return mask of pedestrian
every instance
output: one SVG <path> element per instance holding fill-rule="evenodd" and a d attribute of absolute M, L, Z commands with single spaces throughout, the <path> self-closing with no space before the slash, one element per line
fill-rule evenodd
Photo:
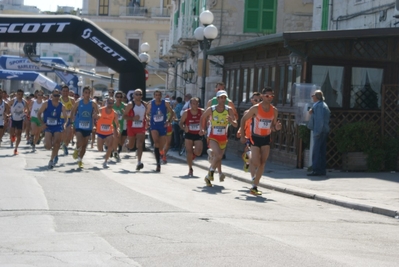
<path fill-rule="evenodd" d="M 214 179 L 214 172 L 217 166 L 220 164 L 227 145 L 227 128 L 229 124 L 233 125 L 236 128 L 238 124 L 233 111 L 232 108 L 225 104 L 227 97 L 227 91 L 217 91 L 217 97 L 218 103 L 207 108 L 205 112 L 201 115 L 200 129 L 201 135 L 205 134 L 205 129 L 209 122 L 208 145 L 212 150 L 212 157 L 208 174 L 205 178 L 206 185 L 212 187 L 211 181 L 215 180 Z M 224 181 L 224 176 L 219 176 L 220 183 Z"/>
<path fill-rule="evenodd" d="M 18 147 L 20 143 L 21 140 L 21 136 L 23 128 L 23 123 L 26 116 L 27 108 L 27 102 L 23 98 L 24 92 L 22 89 L 18 89 L 16 95 L 16 97 L 9 101 L 9 105 L 11 109 L 11 122 L 10 135 L 11 147 L 14 147 L 14 141 L 15 143 L 14 155 L 18 155 Z"/>
<path fill-rule="evenodd" d="M 136 171 L 143 169 L 144 165 L 141 160 L 144 147 L 146 127 L 146 113 L 147 105 L 142 99 L 142 89 L 136 89 L 132 95 L 133 99 L 132 101 L 128 103 L 127 107 L 125 108 L 124 117 L 126 120 L 127 127 L 128 149 L 132 150 L 135 146 L 137 150 L 137 162 Z"/>
<path fill-rule="evenodd" d="M 278 110 L 271 104 L 274 98 L 274 91 L 269 87 L 267 87 L 262 90 L 262 102 L 251 107 L 246 114 L 242 117 L 240 125 L 240 133 L 241 137 L 240 140 L 243 144 L 247 142 L 244 131 L 246 122 L 247 120 L 252 119 L 251 131 L 250 134 L 252 159 L 251 164 L 255 171 L 255 177 L 252 177 L 252 187 L 249 192 L 254 195 L 260 195 L 263 193 L 258 190 L 259 181 L 264 172 L 264 168 L 270 152 L 270 143 L 271 139 L 270 135 L 272 131 L 280 131 L 282 126 L 279 120 L 277 120 L 278 116 Z"/>
<path fill-rule="evenodd" d="M 314 103 L 312 107 L 309 111 L 311 115 L 308 125 L 308 128 L 313 131 L 313 138 L 312 161 L 312 172 L 307 174 L 309 176 L 322 176 L 326 175 L 326 154 L 327 140 L 328 134 L 330 130 L 329 124 L 330 118 L 330 111 L 328 105 L 324 102 L 325 99 L 322 90 L 316 90 L 311 96 Z"/>
<path fill-rule="evenodd" d="M 61 114 L 65 118 L 67 118 L 67 113 L 65 108 L 60 101 L 60 97 L 61 95 L 59 89 L 54 89 L 52 93 L 52 98 L 44 103 L 38 111 L 37 116 L 41 124 L 45 130 L 45 136 L 44 147 L 48 150 L 52 150 L 50 160 L 48 164 L 48 168 L 51 169 L 58 163 L 58 152 L 60 148 L 61 142 L 61 134 L 63 131 L 67 122 L 67 121 L 61 119 Z"/>
<path fill-rule="evenodd" d="M 202 108 L 199 108 L 199 100 L 196 96 L 190 99 L 191 104 L 191 108 L 184 111 L 179 123 L 179 127 L 185 132 L 185 137 L 186 157 L 189 170 L 188 176 L 193 176 L 193 172 L 192 163 L 194 159 L 202 154 L 203 146 L 203 138 L 204 132 L 200 132 L 200 120 L 202 115 L 204 111 Z"/>
<path fill-rule="evenodd" d="M 97 133 L 97 144 L 100 151 L 101 151 L 104 145 L 107 147 L 107 150 L 104 157 L 103 168 L 108 168 L 108 160 L 111 154 L 114 149 L 114 138 L 118 137 L 120 132 L 118 116 L 117 112 L 113 108 L 115 102 L 113 98 L 109 97 L 106 101 L 106 106 L 100 108 L 99 113 L 99 117 L 97 120 L 96 135 Z M 115 136 L 114 128 L 115 127 L 116 134 Z"/>
<path fill-rule="evenodd" d="M 174 145 L 172 150 L 178 150 L 180 145 L 180 138 L 182 129 L 180 128 L 179 123 L 180 120 L 182 116 L 181 113 L 182 109 L 184 105 L 182 102 L 182 98 L 181 97 L 177 97 L 176 100 L 176 105 L 174 109 L 175 114 L 175 118 L 172 123 L 173 129 Z"/>
<path fill-rule="evenodd" d="M 169 103 L 169 102 L 162 99 L 162 92 L 157 89 L 154 93 L 154 99 L 149 102 L 146 113 L 148 126 L 149 126 L 152 138 L 154 142 L 154 152 L 156 160 L 157 167 L 155 172 L 160 172 L 160 149 L 163 149 L 166 141 L 166 128 L 171 124 L 171 120 L 174 116 L 174 112 Z M 171 119 L 167 120 L 167 114 L 169 111 L 171 114 L 170 118 Z"/>
<path fill-rule="evenodd" d="M 73 154 L 73 158 L 78 160 L 78 167 L 82 169 L 84 165 L 82 160 L 85 154 L 88 143 L 89 138 L 93 130 L 93 119 L 97 119 L 99 114 L 97 103 L 91 100 L 90 95 L 90 87 L 83 87 L 83 96 L 75 104 L 72 110 L 71 115 L 71 122 L 74 126 L 76 134 L 76 148 Z"/>

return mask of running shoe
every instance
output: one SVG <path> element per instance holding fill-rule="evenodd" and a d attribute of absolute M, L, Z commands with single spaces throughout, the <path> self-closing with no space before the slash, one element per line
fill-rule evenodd
<path fill-rule="evenodd" d="M 74 159 L 76 160 L 78 157 L 78 151 L 79 150 L 75 149 L 73 155 L 72 154 L 73 158 Z"/>
<path fill-rule="evenodd" d="M 84 168 L 84 165 L 81 159 L 80 161 L 79 159 L 78 164 L 79 169 L 80 168 Z"/>
<path fill-rule="evenodd" d="M 115 152 L 114 154 L 114 158 L 115 157 L 117 162 L 121 162 L 121 160 L 119 154 L 120 153 Z"/>
<path fill-rule="evenodd" d="M 249 164 L 248 163 L 244 163 L 243 168 L 244 172 L 248 172 L 249 168 Z"/>
<path fill-rule="evenodd" d="M 48 169 L 53 169 L 54 165 L 53 161 L 51 159 L 48 164 Z"/>
<path fill-rule="evenodd" d="M 209 179 L 208 180 L 208 175 L 207 175 L 204 180 L 205 180 L 206 184 L 208 187 L 212 187 L 212 185 Z"/>
<path fill-rule="evenodd" d="M 68 149 L 66 145 L 64 143 L 62 146 L 64 154 L 64 155 L 68 155 Z"/>
<path fill-rule="evenodd" d="M 213 152 L 211 148 L 209 148 L 208 150 L 207 148 L 208 160 L 210 164 L 212 161 L 213 156 Z"/>
<path fill-rule="evenodd" d="M 261 195 L 262 195 L 262 192 L 257 189 L 257 187 L 253 187 L 252 189 L 251 187 L 250 194 L 254 195 L 258 195 L 256 196 Z"/>
<path fill-rule="evenodd" d="M 16 148 L 14 151 L 14 155 L 18 155 L 19 154 Z"/>
<path fill-rule="evenodd" d="M 141 163 L 136 166 L 136 171 L 138 171 L 142 169 L 143 169 L 144 166 L 143 163 Z"/>
<path fill-rule="evenodd" d="M 192 178 L 193 174 L 193 170 L 191 167 L 189 170 L 188 176 L 191 176 Z"/>
<path fill-rule="evenodd" d="M 160 172 L 161 168 L 161 166 L 159 165 L 157 165 L 156 172 Z"/>
<path fill-rule="evenodd" d="M 207 177 L 210 181 L 214 181 L 214 171 L 212 170 L 213 171 L 209 170 L 208 173 Z"/>
<path fill-rule="evenodd" d="M 36 150 L 36 145 L 34 143 L 32 146 L 32 152 L 35 152 Z"/>
<path fill-rule="evenodd" d="M 59 159 L 57 154 L 54 159 L 54 165 L 56 165 L 57 164 Z"/>
<path fill-rule="evenodd" d="M 104 161 L 103 164 L 103 168 L 108 169 L 106 168 L 110 168 L 109 167 L 106 161 Z"/>
<path fill-rule="evenodd" d="M 220 182 L 224 182 L 225 176 L 225 174 L 223 173 L 219 173 L 219 180 Z"/>

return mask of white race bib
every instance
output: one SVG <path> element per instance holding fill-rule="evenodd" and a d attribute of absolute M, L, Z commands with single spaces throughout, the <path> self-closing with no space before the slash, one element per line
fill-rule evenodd
<path fill-rule="evenodd" d="M 261 119 L 260 118 L 258 127 L 261 129 L 270 129 L 271 125 L 271 122 L 273 121 L 265 119 Z"/>
<path fill-rule="evenodd" d="M 189 130 L 192 131 L 199 131 L 200 129 L 200 124 L 189 124 Z"/>
<path fill-rule="evenodd" d="M 57 124 L 57 119 L 51 118 L 47 118 L 46 124 L 52 126 L 58 125 Z"/>
<path fill-rule="evenodd" d="M 89 129 L 90 125 L 90 122 L 85 121 L 81 121 L 80 123 L 79 121 L 79 128 L 82 129 Z"/>
<path fill-rule="evenodd" d="M 137 121 L 133 121 L 132 126 L 132 128 L 142 128 L 143 126 L 143 121 L 141 120 Z"/>
<path fill-rule="evenodd" d="M 164 115 L 162 114 L 160 115 L 154 115 L 154 122 L 163 122 L 164 120 Z"/>
<path fill-rule="evenodd" d="M 226 135 L 226 127 L 224 126 L 214 126 L 212 132 L 215 135 Z"/>
<path fill-rule="evenodd" d="M 110 127 L 112 126 L 109 125 L 101 124 L 101 128 L 100 126 L 101 131 L 108 132 L 106 131 L 110 131 Z"/>

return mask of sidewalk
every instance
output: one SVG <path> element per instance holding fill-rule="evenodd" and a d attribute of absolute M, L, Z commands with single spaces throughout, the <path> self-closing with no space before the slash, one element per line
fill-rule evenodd
<path fill-rule="evenodd" d="M 291 194 L 353 209 L 371 212 L 392 217 L 399 218 L 399 174 L 383 172 L 379 173 L 355 172 L 342 172 L 338 171 L 328 172 L 326 177 L 307 177 L 307 170 L 292 168 L 267 162 L 264 174 L 260 183 L 260 187 Z M 244 182 L 251 183 L 250 174 L 243 171 L 243 160 L 235 153 L 227 149 L 226 154 L 226 159 L 222 161 L 222 171 L 227 176 Z M 206 154 L 194 160 L 193 165 L 205 169 L 209 169 L 209 165 Z M 186 162 L 186 156 L 179 156 L 177 151 L 168 151 L 168 157 L 185 162 Z"/>

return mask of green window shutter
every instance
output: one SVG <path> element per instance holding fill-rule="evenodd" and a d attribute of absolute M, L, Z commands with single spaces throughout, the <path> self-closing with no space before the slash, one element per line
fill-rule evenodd
<path fill-rule="evenodd" d="M 174 15 L 174 25 L 177 29 L 178 25 L 179 13 L 177 10 Z"/>
<path fill-rule="evenodd" d="M 181 13 L 183 17 L 185 13 L 185 2 L 182 2 L 181 5 Z"/>
<path fill-rule="evenodd" d="M 323 0 L 322 13 L 322 17 L 321 30 L 328 30 L 328 26 L 329 10 L 329 0 Z"/>
<path fill-rule="evenodd" d="M 54 57 L 58 57 L 58 54 L 56 53 L 53 54 Z"/>
<path fill-rule="evenodd" d="M 246 0 L 245 4 L 244 23 L 244 32 L 249 32 L 266 33 L 268 34 L 276 32 L 276 20 L 277 4 L 277 0 Z"/>

